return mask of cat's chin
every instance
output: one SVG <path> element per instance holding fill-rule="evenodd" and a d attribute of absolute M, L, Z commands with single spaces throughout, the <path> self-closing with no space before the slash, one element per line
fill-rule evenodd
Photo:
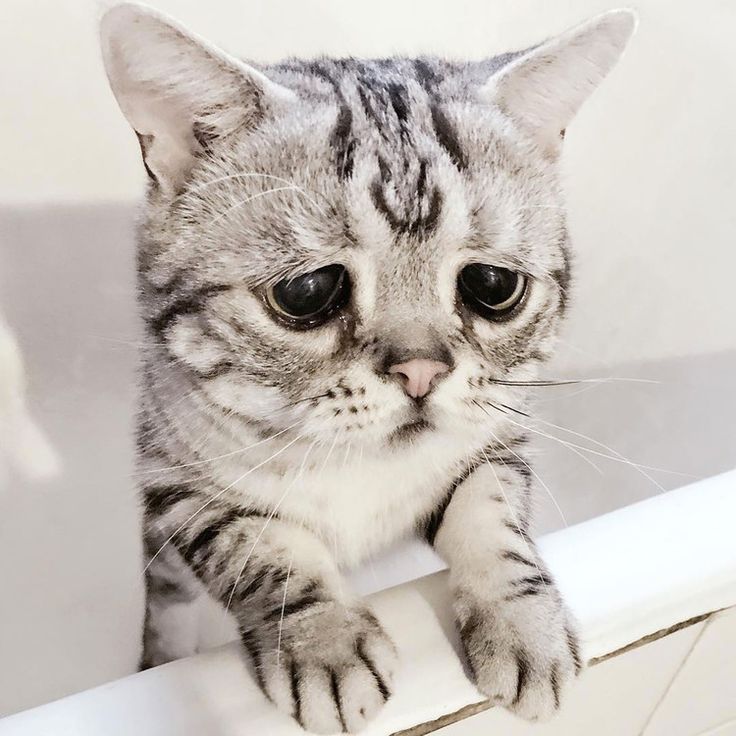
<path fill-rule="evenodd" d="M 389 434 L 386 441 L 389 446 L 397 446 L 411 441 L 420 435 L 429 433 L 436 429 L 435 425 L 426 418 L 419 416 L 401 424 Z"/>

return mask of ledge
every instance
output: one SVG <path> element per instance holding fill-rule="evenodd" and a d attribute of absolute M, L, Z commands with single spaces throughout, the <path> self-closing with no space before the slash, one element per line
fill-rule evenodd
<path fill-rule="evenodd" d="M 581 627 L 584 655 L 592 664 L 702 620 L 712 612 L 736 605 L 736 546 L 732 522 L 736 517 L 736 471 L 731 471 L 625 508 L 544 537 L 538 545 Z M 85 736 L 202 736 L 239 735 L 298 736 L 304 733 L 292 720 L 276 712 L 255 686 L 236 645 L 229 646 L 131 676 L 0 721 L 0 736 L 37 736 L 41 734 Z M 465 674 L 459 658 L 446 585 L 445 571 L 370 596 L 371 604 L 400 649 L 402 664 L 394 695 L 378 719 L 363 733 L 369 736 L 405 733 L 424 734 L 488 707 Z"/>

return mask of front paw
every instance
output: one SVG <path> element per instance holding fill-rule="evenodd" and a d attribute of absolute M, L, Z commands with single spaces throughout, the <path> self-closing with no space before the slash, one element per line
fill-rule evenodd
<path fill-rule="evenodd" d="M 372 613 L 365 606 L 350 606 L 325 600 L 295 615 L 287 615 L 264 636 L 264 632 L 255 632 L 245 638 L 247 647 L 254 657 L 261 685 L 265 693 L 279 708 L 293 716 L 305 730 L 324 734 L 360 731 L 376 714 L 390 696 L 397 663 L 396 649 Z"/>
<path fill-rule="evenodd" d="M 492 701 L 529 720 L 547 720 L 557 711 L 566 690 L 582 668 L 577 635 L 570 615 L 550 581 L 550 586 L 538 588 L 533 595 L 509 596 L 499 600 L 483 601 L 471 594 L 458 592 L 457 607 L 462 642 L 478 688 Z"/>

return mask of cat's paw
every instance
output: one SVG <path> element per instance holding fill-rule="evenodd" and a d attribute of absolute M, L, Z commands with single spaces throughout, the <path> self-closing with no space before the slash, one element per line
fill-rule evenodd
<path fill-rule="evenodd" d="M 547 720 L 557 711 L 567 689 L 582 668 L 577 637 L 572 619 L 554 590 L 547 594 L 540 591 L 537 595 L 507 600 L 480 602 L 471 596 L 459 596 L 458 607 L 461 638 L 477 687 L 493 702 L 503 706 L 527 720 Z"/>
<path fill-rule="evenodd" d="M 263 691 L 280 709 L 290 714 L 308 731 L 325 734 L 358 732 L 375 716 L 391 694 L 397 659 L 395 646 L 371 612 L 363 606 L 346 606 L 332 602 L 324 602 L 313 606 L 297 615 L 287 616 L 275 634 L 275 643 L 259 647 L 260 653 L 256 661 Z"/>

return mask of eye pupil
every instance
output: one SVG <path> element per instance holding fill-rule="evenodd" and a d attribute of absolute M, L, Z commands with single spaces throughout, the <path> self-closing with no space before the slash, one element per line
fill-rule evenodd
<path fill-rule="evenodd" d="M 349 292 L 349 281 L 344 267 L 337 265 L 330 265 L 302 275 L 280 281 L 266 292 L 266 298 L 269 305 L 277 315 L 288 320 L 296 326 L 315 326 L 324 322 L 338 309 L 346 303 Z"/>
<path fill-rule="evenodd" d="M 478 314 L 489 319 L 497 319 L 510 313 L 523 298 L 526 288 L 527 280 L 523 274 L 502 267 L 476 263 L 464 267 L 458 277 L 458 289 L 465 304 Z"/>

